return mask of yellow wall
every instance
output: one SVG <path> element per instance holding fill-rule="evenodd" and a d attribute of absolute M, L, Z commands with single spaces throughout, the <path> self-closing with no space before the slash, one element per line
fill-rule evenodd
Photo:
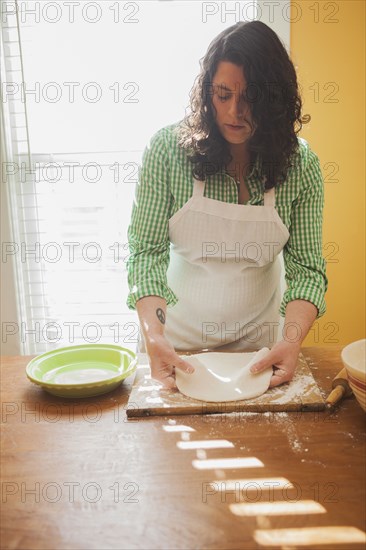
<path fill-rule="evenodd" d="M 311 122 L 303 127 L 300 136 L 306 139 L 319 157 L 325 181 L 325 199 L 323 239 L 329 284 L 326 296 L 327 312 L 315 322 L 303 345 L 327 346 L 344 345 L 352 341 L 365 337 L 365 109 L 364 101 L 365 93 L 365 2 L 361 0 L 345 0 L 333 2 L 299 0 L 291 5 L 291 57 L 296 67 L 304 103 L 303 113 L 311 114 Z M 319 23 L 313 9 L 319 5 Z M 336 181 L 331 182 L 333 168 L 339 169 L 333 177 Z M 338 101 L 331 103 L 332 98 Z"/>

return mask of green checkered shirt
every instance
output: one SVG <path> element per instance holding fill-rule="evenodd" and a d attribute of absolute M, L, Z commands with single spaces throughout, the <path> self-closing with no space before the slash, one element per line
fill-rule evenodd
<path fill-rule="evenodd" d="M 130 253 L 127 263 L 129 294 L 126 302 L 129 309 L 136 309 L 136 301 L 144 296 L 155 295 L 165 298 L 168 306 L 176 305 L 178 298 L 168 286 L 167 276 L 170 254 L 169 228 L 168 221 L 189 199 L 193 192 L 193 178 L 191 174 L 191 164 L 187 158 L 186 153 L 177 143 L 177 122 L 158 130 L 152 137 L 143 154 L 128 233 L 129 249 Z M 286 305 L 290 301 L 298 299 L 308 300 L 318 308 L 317 319 L 327 311 L 324 297 L 327 289 L 326 262 L 322 255 L 322 214 L 324 202 L 324 188 L 319 159 L 303 138 L 298 138 L 299 144 L 295 165 L 290 168 L 285 182 L 275 188 L 276 210 L 289 231 L 290 236 L 283 250 L 286 287 L 279 310 L 280 316 L 285 316 Z M 207 177 L 204 195 L 212 199 L 238 204 L 237 182 L 228 174 L 221 172 Z M 246 181 L 250 196 L 247 205 L 264 205 L 264 198 L 260 158 L 258 154 L 256 161 Z"/>

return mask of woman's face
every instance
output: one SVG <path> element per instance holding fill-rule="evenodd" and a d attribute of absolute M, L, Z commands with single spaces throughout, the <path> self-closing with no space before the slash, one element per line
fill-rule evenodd
<path fill-rule="evenodd" d="M 245 100 L 243 96 L 246 90 L 247 85 L 242 67 L 226 61 L 220 61 L 213 79 L 213 90 L 212 103 L 216 114 L 215 119 L 220 132 L 227 141 L 232 144 L 243 144 L 249 139 L 254 131 L 253 123 L 249 105 Z"/>

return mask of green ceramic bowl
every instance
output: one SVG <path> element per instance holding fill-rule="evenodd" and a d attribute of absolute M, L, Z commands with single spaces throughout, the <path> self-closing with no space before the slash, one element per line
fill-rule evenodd
<path fill-rule="evenodd" d="M 40 355 L 31 360 L 26 367 L 26 375 L 34 383 L 40 386 L 51 394 L 62 397 L 71 398 L 89 397 L 103 394 L 113 390 L 127 377 L 135 371 L 137 363 L 136 355 L 132 351 L 115 345 L 101 344 L 87 344 L 61 348 Z"/>

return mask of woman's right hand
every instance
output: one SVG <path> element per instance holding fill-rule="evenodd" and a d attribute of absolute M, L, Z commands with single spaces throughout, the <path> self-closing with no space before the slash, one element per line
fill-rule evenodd
<path fill-rule="evenodd" d="M 171 389 L 176 388 L 175 377 L 175 369 L 178 368 L 190 374 L 194 372 L 194 367 L 179 357 L 174 348 L 163 335 L 158 334 L 148 340 L 145 344 L 151 370 L 151 374 L 152 378 L 160 382 L 167 388 Z"/>

